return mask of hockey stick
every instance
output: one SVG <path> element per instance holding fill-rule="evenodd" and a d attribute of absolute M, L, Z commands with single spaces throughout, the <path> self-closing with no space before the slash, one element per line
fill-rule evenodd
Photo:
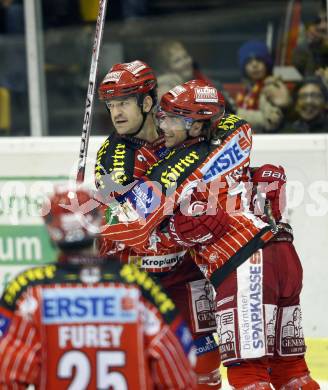
<path fill-rule="evenodd" d="M 76 179 L 77 183 L 84 183 L 86 163 L 89 140 L 90 136 L 94 102 L 94 98 L 99 55 L 103 33 L 107 4 L 107 0 L 99 0 L 99 9 L 97 18 L 95 35 L 94 39 L 89 78 L 84 118 L 81 139 L 79 158 L 77 175 Z"/>

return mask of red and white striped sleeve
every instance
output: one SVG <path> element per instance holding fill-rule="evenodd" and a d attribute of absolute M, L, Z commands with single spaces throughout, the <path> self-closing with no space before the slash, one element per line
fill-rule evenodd
<path fill-rule="evenodd" d="M 38 333 L 33 324 L 20 316 L 15 314 L 11 317 L 6 315 L 7 313 L 1 309 L 0 316 L 8 319 L 9 325 L 8 329 L 0 339 L 0 389 L 17 390 L 26 389 L 27 385 L 32 384 L 37 384 L 39 381 L 40 367 L 40 355 L 41 345 Z"/>
<path fill-rule="evenodd" d="M 153 376 L 159 388 L 167 390 L 191 389 L 196 389 L 196 376 L 192 368 L 191 363 L 185 353 L 181 344 L 169 326 L 165 325 L 158 334 L 152 341 L 150 345 L 150 353 L 153 358 Z"/>

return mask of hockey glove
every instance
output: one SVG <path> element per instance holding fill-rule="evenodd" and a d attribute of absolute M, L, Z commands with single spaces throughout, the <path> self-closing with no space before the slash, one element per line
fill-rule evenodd
<path fill-rule="evenodd" d="M 270 202 L 272 214 L 273 217 L 277 222 L 281 220 L 283 214 L 286 206 L 286 193 L 285 189 L 286 185 L 286 177 L 285 173 L 284 168 L 280 166 L 276 166 L 269 164 L 265 164 L 255 170 L 252 177 L 252 181 L 257 188 L 257 195 L 265 198 L 265 200 Z M 263 207 L 259 207 L 262 213 L 264 213 Z M 257 201 L 261 201 L 258 198 Z"/>
<path fill-rule="evenodd" d="M 210 215 L 204 214 L 195 216 L 182 214 L 180 210 L 170 218 L 169 224 L 167 228 L 171 239 L 179 245 L 190 247 L 200 244 L 204 245 L 209 244 L 217 240 L 224 234 L 229 223 L 229 215 L 219 206 L 215 215 Z"/>

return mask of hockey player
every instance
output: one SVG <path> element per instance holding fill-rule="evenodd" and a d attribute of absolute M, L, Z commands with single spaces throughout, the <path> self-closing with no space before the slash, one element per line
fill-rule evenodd
<path fill-rule="evenodd" d="M 230 239 L 224 254 L 220 253 L 221 261 L 225 262 L 242 249 L 243 258 L 260 247 L 273 236 L 270 230 L 270 226 L 246 211 L 234 213 L 238 216 L 229 216 L 224 210 L 231 187 L 230 183 L 236 183 L 247 174 L 251 144 L 251 130 L 248 124 L 236 116 L 230 115 L 222 119 L 222 125 L 227 130 L 220 139 L 210 141 L 212 122 L 221 118 L 224 111 L 224 99 L 216 89 L 199 80 L 193 80 L 175 88 L 163 96 L 161 102 L 162 113 L 160 119 L 160 127 L 164 132 L 166 146 L 171 147 L 170 152 L 162 159 L 149 168 L 144 177 L 116 203 L 110 204 L 107 215 L 108 219 L 117 213 L 118 223 L 107 227 L 103 235 L 113 240 L 120 240 L 138 250 L 147 250 L 149 246 L 149 233 L 167 218 L 167 214 L 181 204 L 186 208 L 191 205 L 190 200 L 194 197 L 198 202 L 207 201 L 209 190 L 215 200 L 214 209 L 205 215 L 199 215 L 193 219 L 193 245 L 206 239 L 202 236 L 203 223 L 212 223 L 216 238 L 225 233 L 228 225 L 237 240 Z M 223 265 L 213 260 L 209 272 L 213 273 Z M 171 229 L 172 224 L 167 225 L 172 238 L 177 243 L 180 237 Z M 163 235 L 158 246 L 166 244 Z M 148 207 L 145 212 L 140 197 Z M 219 179 L 224 186 L 215 186 Z M 180 245 L 189 246 L 182 239 Z M 197 188 L 202 181 L 204 188 Z M 234 185 L 234 193 L 239 194 Z M 142 198 L 141 194 L 146 194 L 146 199 Z M 240 203 L 241 196 L 237 199 Z"/>
<path fill-rule="evenodd" d="M 163 137 L 158 138 L 157 129 L 153 114 L 153 108 L 156 103 L 156 79 L 153 71 L 145 62 L 135 61 L 130 63 L 114 65 L 99 86 L 99 98 L 105 102 L 112 119 L 116 132 L 108 137 L 98 152 L 95 171 L 98 190 L 102 197 L 108 201 L 109 195 L 118 196 L 129 189 L 128 185 L 141 177 L 158 160 L 164 156 L 167 150 L 164 145 Z M 189 253 L 179 245 L 175 245 L 158 250 L 154 241 L 152 249 L 145 254 L 141 251 L 135 252 L 132 246 L 128 247 L 121 243 L 119 237 L 115 241 L 104 239 L 100 239 L 100 250 L 103 255 L 109 253 L 117 255 L 122 262 L 134 263 L 154 276 L 158 278 L 175 302 L 191 328 L 198 355 L 197 364 L 195 370 L 198 376 L 198 390 L 217 389 L 221 387 L 220 373 L 218 369 L 220 362 L 216 343 L 212 335 L 216 330 L 213 301 L 213 295 L 204 293 L 206 289 L 206 281 L 199 269 L 190 259 Z"/>
<path fill-rule="evenodd" d="M 156 90 L 157 82 L 153 69 L 141 61 L 135 61 L 130 63 L 113 65 L 101 83 L 99 90 L 99 99 L 105 102 L 116 131 L 109 136 L 98 151 L 95 170 L 96 184 L 99 190 L 105 190 L 107 196 L 124 185 L 129 184 L 142 176 L 147 168 L 157 161 L 161 154 L 164 140 L 159 140 L 156 126 L 153 120 L 152 111 L 157 102 Z"/>
<path fill-rule="evenodd" d="M 133 265 L 126 264 L 122 266 L 118 262 L 99 257 L 94 251 L 93 240 L 101 222 L 101 215 L 88 191 L 80 189 L 75 192 L 58 190 L 50 200 L 50 213 L 46 215 L 45 220 L 51 239 L 59 248 L 61 253 L 58 262 L 26 270 L 17 276 L 6 288 L 0 302 L 0 389 L 25 389 L 31 383 L 38 389 L 107 389 L 120 390 L 159 389 L 196 389 L 196 377 L 192 369 L 191 361 L 195 362 L 195 353 L 190 332 L 177 311 L 173 302 L 153 279 Z"/>
<path fill-rule="evenodd" d="M 138 187 L 126 195 L 123 206 L 114 211 L 123 222 L 107 228 L 107 234 L 114 240 L 116 229 L 120 229 L 120 236 L 125 235 L 124 242 L 143 248 L 147 243 L 147 234 L 165 218 L 164 207 L 168 200 L 168 188 L 174 183 L 174 199 L 182 200 L 200 180 L 209 186 L 208 192 L 200 188 L 189 197 L 187 214 L 177 211 L 166 227 L 172 240 L 188 247 L 200 243 L 209 245 L 197 247 L 196 260 L 217 290 L 216 305 L 221 359 L 228 368 L 228 381 L 237 389 L 270 389 L 270 382 L 278 389 L 319 389 L 318 385 L 310 376 L 304 358 L 305 346 L 300 321 L 293 321 L 300 309 L 299 304 L 302 276 L 301 264 L 292 244 L 292 233 L 288 227 L 282 224 L 278 226 L 278 233 L 274 237 L 265 224 L 249 212 L 249 205 L 239 208 L 245 198 L 245 182 L 250 181 L 249 156 L 251 143 L 249 126 L 239 118 L 230 115 L 222 119 L 218 126 L 219 144 L 208 158 L 202 156 L 202 140 L 197 138 L 204 133 L 204 119 L 210 119 L 215 113 L 216 92 L 194 80 L 179 86 L 163 96 L 161 103 L 162 111 L 161 126 L 165 135 L 166 144 L 172 147 L 172 153 L 169 159 L 157 163 L 141 181 L 143 188 L 153 188 L 153 197 L 158 199 L 156 208 L 146 215 L 142 215 L 131 194 L 138 193 Z M 274 207 L 275 216 L 279 219 L 279 197 L 285 181 L 284 170 L 280 167 L 267 165 L 255 171 L 253 178 L 254 183 L 263 187 Z M 188 215 L 191 209 L 208 206 L 198 202 L 214 195 L 220 208 L 214 215 L 223 221 L 221 230 L 215 232 L 211 227 L 212 216 L 203 212 L 193 217 Z M 230 212 L 228 217 L 221 211 L 220 207 Z M 141 223 L 136 218 L 138 214 L 143 218 Z M 157 180 L 163 187 L 154 184 Z M 215 187 L 215 179 L 220 181 Z"/>

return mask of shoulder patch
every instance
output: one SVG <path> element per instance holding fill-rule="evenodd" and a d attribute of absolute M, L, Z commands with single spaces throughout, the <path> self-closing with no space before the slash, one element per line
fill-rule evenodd
<path fill-rule="evenodd" d="M 239 117 L 233 114 L 227 114 L 229 115 L 225 115 L 219 122 L 217 126 L 218 130 L 228 131 L 237 129 L 238 128 L 242 125 L 247 123 L 246 121 Z"/>
<path fill-rule="evenodd" d="M 3 293 L 1 300 L 2 304 L 9 309 L 13 309 L 17 300 L 28 287 L 43 283 L 46 281 L 48 282 L 55 279 L 57 266 L 53 264 L 49 264 L 41 267 L 37 267 L 28 269 L 22 272 L 15 277 L 6 287 Z"/>

